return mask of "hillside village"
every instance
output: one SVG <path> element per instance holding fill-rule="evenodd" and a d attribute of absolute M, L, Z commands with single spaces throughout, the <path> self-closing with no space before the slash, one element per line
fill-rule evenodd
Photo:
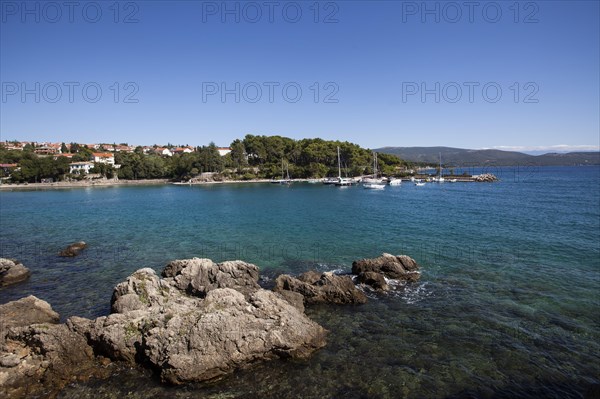
<path fill-rule="evenodd" d="M 164 146 L 155 145 L 151 146 L 134 146 L 126 144 L 86 144 L 46 142 L 24 141 L 3 141 L 0 145 L 5 151 L 29 151 L 39 157 L 49 157 L 55 160 L 62 158 L 70 161 L 68 174 L 85 177 L 91 175 L 97 164 L 103 164 L 117 170 L 122 166 L 115 161 L 115 154 L 120 153 L 135 153 L 165 157 L 171 157 L 175 155 L 189 154 L 196 152 L 197 148 L 190 146 L 174 146 L 170 145 Z M 4 176 L 0 176 L 5 180 L 9 178 L 13 172 L 19 170 L 19 163 L 0 163 L 0 170 Z M 215 147 L 221 157 L 231 153 L 230 147 Z M 46 178 L 45 181 L 52 180 Z"/>

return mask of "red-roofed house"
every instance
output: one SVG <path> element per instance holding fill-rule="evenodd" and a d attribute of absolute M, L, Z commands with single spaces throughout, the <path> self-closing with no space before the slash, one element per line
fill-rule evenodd
<path fill-rule="evenodd" d="M 171 151 L 176 154 L 192 153 L 193 151 L 193 149 L 188 147 L 178 147 Z"/>
<path fill-rule="evenodd" d="M 11 171 L 17 168 L 18 165 L 16 164 L 0 164 L 0 169 L 2 169 L 3 170 L 5 174 L 10 174 Z"/>
<path fill-rule="evenodd" d="M 174 154 L 168 148 L 162 147 L 158 147 L 154 150 L 157 154 L 161 155 L 166 156 L 171 156 Z"/>

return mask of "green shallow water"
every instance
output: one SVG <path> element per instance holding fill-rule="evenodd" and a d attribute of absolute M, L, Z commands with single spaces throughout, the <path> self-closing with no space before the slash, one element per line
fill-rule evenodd
<path fill-rule="evenodd" d="M 29 282 L 0 290 L 0 303 L 33 294 L 50 302 L 63 318 L 73 315 L 92 317 L 107 314 L 113 286 L 139 268 L 148 266 L 160 271 L 169 260 L 199 256 L 216 260 L 241 259 L 258 264 L 263 275 L 270 278 L 281 272 L 299 273 L 309 269 L 349 271 L 353 259 L 376 256 L 383 252 L 404 253 L 413 257 L 424 267 L 421 281 L 385 298 L 373 296 L 367 305 L 342 307 L 319 306 L 308 309 L 309 315 L 331 331 L 328 346 L 304 362 L 275 361 L 238 372 L 216 384 L 168 388 L 138 370 L 121 371 L 109 380 L 71 386 L 62 393 L 63 398 L 90 397 L 233 397 L 439 398 L 452 397 L 581 397 L 590 386 L 600 383 L 600 319 L 600 169 L 595 167 L 574 168 L 500 169 L 494 171 L 503 181 L 493 184 L 404 185 L 379 191 L 300 184 L 287 188 L 269 184 L 202 187 L 172 186 L 100 188 L 0 193 L 0 255 L 20 259 L 33 271 Z M 80 258 L 62 259 L 55 256 L 61 247 L 82 239 L 91 246 Z"/>

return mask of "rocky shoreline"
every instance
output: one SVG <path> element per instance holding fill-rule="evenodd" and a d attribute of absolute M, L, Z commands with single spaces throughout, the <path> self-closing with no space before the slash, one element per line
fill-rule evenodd
<path fill-rule="evenodd" d="M 326 344 L 327 334 L 332 334 L 306 316 L 304 306 L 322 303 L 359 304 L 367 302 L 364 287 L 381 292 L 389 290 L 388 279 L 416 281 L 420 275 L 418 264 L 409 256 L 384 254 L 376 259 L 365 259 L 354 262 L 351 276 L 309 271 L 299 276 L 279 275 L 272 291 L 259 287 L 259 270 L 257 266 L 241 261 L 214 262 L 199 258 L 170 261 L 159 277 L 153 269 L 139 269 L 115 287 L 111 301 L 112 313 L 93 320 L 72 316 L 63 324 L 58 324 L 59 316 L 48 303 L 31 296 L 0 306 L 0 396 L 6 398 L 32 396 L 53 397 L 69 383 L 94 377 L 104 378 L 110 375 L 114 365 L 140 366 L 153 370 L 162 382 L 175 385 L 217 379 L 237 369 L 248 367 L 257 362 L 280 358 L 305 358 Z"/>

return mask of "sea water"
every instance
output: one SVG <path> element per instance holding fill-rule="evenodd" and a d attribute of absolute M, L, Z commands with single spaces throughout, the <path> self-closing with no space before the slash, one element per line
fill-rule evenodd
<path fill-rule="evenodd" d="M 280 273 L 300 273 L 309 269 L 349 271 L 354 259 L 377 256 L 384 252 L 410 255 L 422 265 L 422 280 L 386 296 L 370 295 L 369 304 L 357 306 L 309 306 L 307 314 L 330 331 L 327 346 L 305 361 L 271 361 L 234 374 L 215 384 L 192 384 L 176 388 L 165 387 L 141 370 L 121 371 L 110 379 L 73 385 L 63 391 L 62 398 L 140 397 L 175 398 L 181 397 L 274 398 L 286 397 L 379 398 L 515 397 L 579 397 L 600 380 L 600 167 L 556 167 L 531 169 L 499 168 L 493 171 L 502 179 L 496 183 L 431 183 L 420 187 L 408 182 L 381 191 L 298 183 L 287 186 L 264 184 L 234 184 L 194 186 L 100 187 L 52 190 L 0 192 L 0 256 L 20 259 L 33 273 L 28 282 L 0 290 L 0 304 L 31 294 L 50 302 L 63 319 L 73 315 L 95 317 L 108 314 L 112 287 L 143 266 L 160 271 L 169 260 L 204 256 L 216 261 L 239 259 L 259 265 L 262 275 L 270 279 Z M 77 258 L 61 258 L 56 255 L 65 245 L 82 240 L 90 246 Z"/>

